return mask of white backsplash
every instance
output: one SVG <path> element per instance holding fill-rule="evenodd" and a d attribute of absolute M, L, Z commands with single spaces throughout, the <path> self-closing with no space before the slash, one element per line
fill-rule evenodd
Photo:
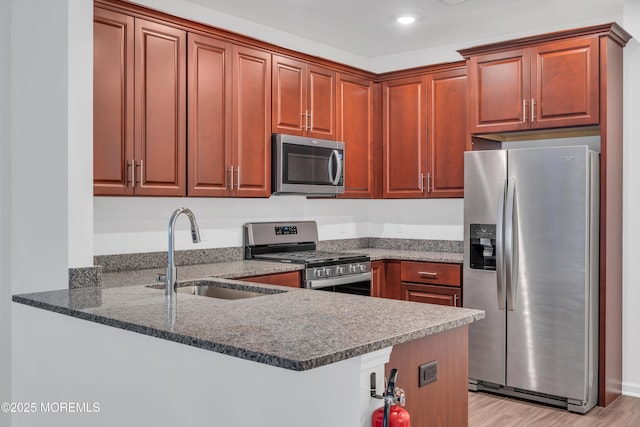
<path fill-rule="evenodd" d="M 164 251 L 167 247 L 167 233 L 168 221 L 172 211 L 181 206 L 189 207 L 196 215 L 201 231 L 202 242 L 197 245 L 191 243 L 187 220 L 177 220 L 176 249 L 213 248 L 235 246 L 242 246 L 242 225 L 247 222 L 293 220 L 317 220 L 320 240 L 326 240 L 368 237 L 450 240 L 462 240 L 463 199 L 417 200 L 339 200 L 306 199 L 302 196 L 274 196 L 268 199 L 214 198 L 152 198 L 94 197 L 94 255 Z"/>

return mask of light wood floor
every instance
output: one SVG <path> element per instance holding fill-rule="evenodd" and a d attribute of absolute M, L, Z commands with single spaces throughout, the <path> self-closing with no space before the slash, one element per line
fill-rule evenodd
<path fill-rule="evenodd" d="M 565 410 L 548 406 L 490 394 L 482 392 L 469 392 L 469 427 L 610 427 L 640 427 L 640 398 L 621 396 L 606 408 L 596 406 L 585 415 L 571 413 Z"/>

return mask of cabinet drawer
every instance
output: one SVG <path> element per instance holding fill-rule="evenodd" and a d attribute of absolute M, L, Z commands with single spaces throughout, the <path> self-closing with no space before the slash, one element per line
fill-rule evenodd
<path fill-rule="evenodd" d="M 294 272 L 281 273 L 266 275 L 256 276 L 238 279 L 244 281 L 257 283 L 268 284 L 283 286 L 294 287 L 298 288 L 301 287 L 301 280 L 299 271 L 292 271 Z"/>
<path fill-rule="evenodd" d="M 450 286 L 461 286 L 461 280 L 460 265 L 455 264 L 403 261 L 401 267 L 401 281 L 406 282 L 447 285 Z"/>
<path fill-rule="evenodd" d="M 462 305 L 461 298 L 461 290 L 458 288 L 443 286 L 424 285 L 405 283 L 400 284 L 402 288 L 403 300 L 417 302 L 459 307 Z"/>

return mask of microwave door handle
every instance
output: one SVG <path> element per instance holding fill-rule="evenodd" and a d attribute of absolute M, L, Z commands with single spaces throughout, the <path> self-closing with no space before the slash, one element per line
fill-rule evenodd
<path fill-rule="evenodd" d="M 338 185 L 342 172 L 342 163 L 339 158 L 339 151 L 334 149 L 331 154 L 329 160 L 328 165 L 329 179 L 333 185 Z M 333 170 L 333 166 L 334 158 L 337 165 L 336 172 L 334 176 Z"/>

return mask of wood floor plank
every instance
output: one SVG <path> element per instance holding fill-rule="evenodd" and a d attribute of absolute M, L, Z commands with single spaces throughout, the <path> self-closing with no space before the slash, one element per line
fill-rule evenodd
<path fill-rule="evenodd" d="M 640 427 L 640 399 L 628 396 L 622 396 L 605 408 L 597 406 L 585 415 L 575 414 L 559 408 L 481 392 L 469 392 L 469 427 Z"/>

